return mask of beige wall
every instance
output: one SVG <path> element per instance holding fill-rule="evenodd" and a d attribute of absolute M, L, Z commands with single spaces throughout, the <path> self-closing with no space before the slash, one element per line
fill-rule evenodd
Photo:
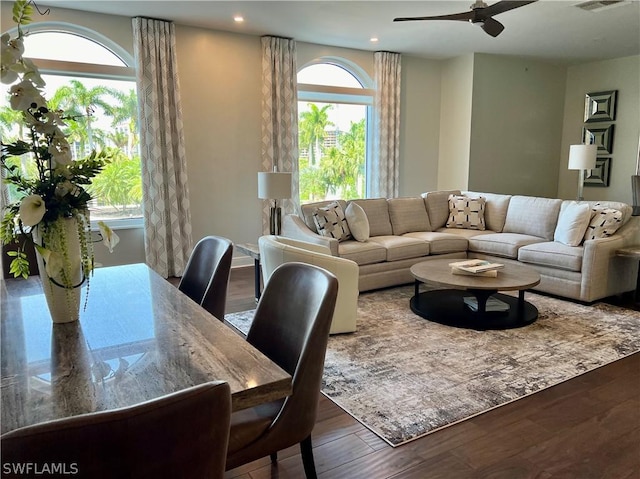
<path fill-rule="evenodd" d="M 564 104 L 565 67 L 527 59 L 477 53 L 474 60 L 470 158 L 469 163 L 469 189 L 476 191 L 555 197 L 557 193 L 558 163 L 562 130 L 562 115 Z"/>
<path fill-rule="evenodd" d="M 474 61 L 474 55 L 466 55 L 454 59 L 443 61 L 441 84 L 439 140 L 440 140 L 439 157 L 437 173 L 437 188 L 431 189 L 466 189 L 468 185 L 468 178 L 471 141 L 471 126 Z"/>
<path fill-rule="evenodd" d="M 584 197 L 588 200 L 614 200 L 632 204 L 631 183 L 631 175 L 635 174 L 640 132 L 640 55 L 610 60 L 583 64 L 569 67 L 566 85 L 562 144 L 561 149 L 558 195 L 563 198 L 575 198 L 577 194 L 578 171 L 567 171 L 569 145 L 582 142 L 582 129 L 584 125 L 584 103 L 586 93 L 613 90 L 618 90 L 618 96 L 614 131 L 610 183 L 610 187 L 584 187 Z M 588 124 L 591 125 L 604 125 L 612 122 Z"/>

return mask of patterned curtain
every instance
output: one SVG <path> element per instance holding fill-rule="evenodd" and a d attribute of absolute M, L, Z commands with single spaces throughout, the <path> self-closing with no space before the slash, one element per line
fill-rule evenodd
<path fill-rule="evenodd" d="M 274 167 L 280 172 L 292 172 L 292 199 L 282 201 L 283 215 L 299 210 L 298 155 L 298 124 L 296 46 L 294 39 L 267 36 L 261 38 L 262 50 L 262 161 L 263 171 L 274 171 Z M 265 200 L 262 213 L 263 232 L 269 233 L 269 212 L 270 202 Z"/>
<path fill-rule="evenodd" d="M 399 150 L 400 116 L 401 62 L 401 55 L 397 53 L 379 51 L 374 53 L 374 70 L 376 87 L 375 102 L 375 137 L 372 172 L 370 176 L 369 197 L 397 197 L 399 193 Z"/>
<path fill-rule="evenodd" d="M 175 26 L 168 22 L 138 17 L 133 19 L 134 49 L 136 61 L 142 171 L 146 263 L 164 277 L 182 275 L 192 247 L 191 225 L 181 105 L 179 89 L 176 56 Z"/>

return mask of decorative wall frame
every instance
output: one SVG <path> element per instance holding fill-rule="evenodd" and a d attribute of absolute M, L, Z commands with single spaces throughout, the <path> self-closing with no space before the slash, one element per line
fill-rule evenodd
<path fill-rule="evenodd" d="M 597 155 L 608 155 L 612 153 L 614 129 L 614 125 L 609 125 L 609 126 L 597 128 L 593 128 L 583 127 L 583 143 L 588 144 L 597 144 Z"/>
<path fill-rule="evenodd" d="M 610 156 L 605 158 L 596 158 L 596 168 L 592 169 L 590 175 L 584 179 L 584 186 L 607 187 L 609 186 L 610 178 L 611 160 Z"/>
<path fill-rule="evenodd" d="M 617 90 L 610 91 L 587 93 L 585 99 L 585 107 L 584 122 L 589 123 L 589 122 L 612 121 L 615 119 L 615 113 Z"/>

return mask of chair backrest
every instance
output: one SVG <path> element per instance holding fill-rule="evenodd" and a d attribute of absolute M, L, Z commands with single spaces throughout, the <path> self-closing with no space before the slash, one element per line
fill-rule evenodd
<path fill-rule="evenodd" d="M 228 239 L 216 236 L 207 236 L 198 241 L 191 254 L 178 288 L 220 320 L 224 320 L 224 316 L 233 249 L 233 243 Z"/>
<path fill-rule="evenodd" d="M 309 264 L 290 262 L 277 267 L 266 285 L 257 307 L 253 321 L 247 335 L 247 340 L 293 377 L 293 393 L 285 400 L 279 415 L 272 426 L 273 434 L 278 435 L 285 429 L 291 444 L 301 441 L 309 435 L 315 423 L 326 349 L 338 291 L 338 281 L 334 275 L 323 269 Z M 274 436 L 274 443 L 279 440 Z"/>
<path fill-rule="evenodd" d="M 215 381 L 190 388 L 127 408 L 85 414 L 25 427 L 3 434 L 0 439 L 2 453 L 3 473 L 29 463 L 56 467 L 60 475 L 71 474 L 94 479 L 124 477 L 147 478 L 224 478 L 231 411 L 231 397 L 228 382 Z M 19 474 L 14 477 L 28 477 Z"/>

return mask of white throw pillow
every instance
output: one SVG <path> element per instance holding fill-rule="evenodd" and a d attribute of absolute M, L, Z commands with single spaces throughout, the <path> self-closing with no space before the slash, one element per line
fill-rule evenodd
<path fill-rule="evenodd" d="M 369 221 L 363 208 L 355 202 L 350 202 L 347 206 L 345 212 L 345 216 L 352 235 L 358 242 L 365 242 L 369 239 L 370 233 Z"/>
<path fill-rule="evenodd" d="M 318 208 L 313 212 L 313 217 L 318 233 L 323 236 L 337 239 L 339 242 L 351 238 L 351 234 L 342 208 L 337 202 L 333 202 L 323 207 Z"/>
<path fill-rule="evenodd" d="M 582 242 L 588 225 L 591 218 L 591 209 L 588 203 L 583 203 L 571 202 L 561 211 L 559 217 L 554 234 L 554 241 L 571 246 L 579 246 Z"/>
<path fill-rule="evenodd" d="M 473 198 L 462 195 L 451 195 L 448 197 L 449 211 L 449 217 L 445 227 L 450 228 L 457 228 L 481 230 L 485 230 L 485 221 L 484 217 L 485 205 L 486 200 L 482 197 Z"/>
<path fill-rule="evenodd" d="M 596 204 L 591 211 L 592 217 L 584 236 L 584 240 L 588 240 L 606 237 L 613 235 L 622 224 L 622 212 L 618 210 L 601 206 Z"/>

